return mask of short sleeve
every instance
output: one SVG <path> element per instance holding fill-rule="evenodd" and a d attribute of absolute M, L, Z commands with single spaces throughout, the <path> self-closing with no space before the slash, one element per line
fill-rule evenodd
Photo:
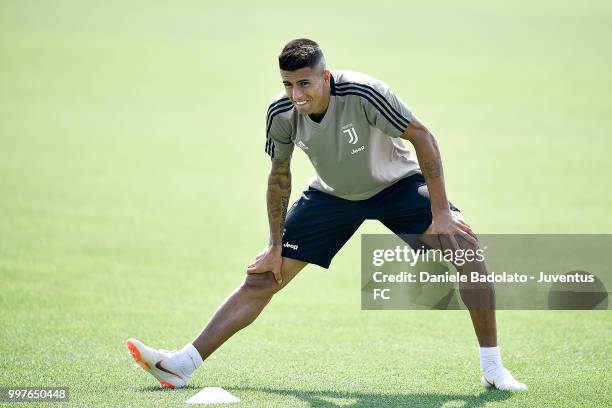
<path fill-rule="evenodd" d="M 273 159 L 283 160 L 291 157 L 294 146 L 291 136 L 291 123 L 282 117 L 282 113 L 291 110 L 292 106 L 291 102 L 285 103 L 281 101 L 280 103 L 272 104 L 268 111 L 266 123 L 266 143 L 265 150 L 268 155 Z"/>
<path fill-rule="evenodd" d="M 408 106 L 394 94 L 384 82 L 376 80 L 369 84 L 360 85 L 362 88 L 362 101 L 369 124 L 379 129 L 388 136 L 395 137 L 400 137 L 404 132 L 412 120 L 412 113 Z"/>

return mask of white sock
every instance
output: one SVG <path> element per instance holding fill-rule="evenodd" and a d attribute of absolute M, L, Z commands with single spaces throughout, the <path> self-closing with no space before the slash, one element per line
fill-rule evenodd
<path fill-rule="evenodd" d="M 481 369 L 484 374 L 489 374 L 498 368 L 502 367 L 502 361 L 500 352 L 499 347 L 480 347 L 480 363 Z"/>
<path fill-rule="evenodd" d="M 173 355 L 169 358 L 169 362 L 179 368 L 183 371 L 184 375 L 189 376 L 201 365 L 203 361 L 199 353 L 195 347 L 190 343 L 184 347 L 180 350 L 172 354 Z"/>

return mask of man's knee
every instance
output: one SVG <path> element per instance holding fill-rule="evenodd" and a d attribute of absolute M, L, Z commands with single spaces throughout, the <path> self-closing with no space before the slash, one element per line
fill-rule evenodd
<path fill-rule="evenodd" d="M 254 296 L 263 298 L 270 297 L 280 290 L 283 287 L 277 283 L 272 272 L 267 272 L 260 274 L 248 274 L 245 279 L 240 289 Z"/>
<path fill-rule="evenodd" d="M 444 250 L 449 249 L 455 249 L 450 236 L 446 235 L 430 234 L 426 233 L 420 236 L 420 244 L 424 244 L 430 248 L 435 249 L 440 249 Z M 480 248 L 478 239 L 476 237 L 474 242 L 465 237 L 455 233 L 453 236 L 459 250 L 466 251 L 476 251 Z"/>
<path fill-rule="evenodd" d="M 473 236 L 474 240 L 474 241 L 470 240 L 467 238 L 463 236 L 457 234 L 455 237 L 457 243 L 460 249 L 461 249 L 465 251 L 469 250 L 470 251 L 475 251 L 479 249 L 479 242 L 477 238 Z"/>

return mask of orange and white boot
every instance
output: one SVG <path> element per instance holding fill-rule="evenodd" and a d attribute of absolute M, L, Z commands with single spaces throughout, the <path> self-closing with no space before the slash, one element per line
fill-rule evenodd
<path fill-rule="evenodd" d="M 172 359 L 173 352 L 165 350 L 158 350 L 145 346 L 141 341 L 134 339 L 128 339 L 125 343 L 126 347 L 137 365 L 150 374 L 158 380 L 162 388 L 181 388 L 185 386 L 191 377 L 191 373 L 186 374 L 184 369 Z"/>

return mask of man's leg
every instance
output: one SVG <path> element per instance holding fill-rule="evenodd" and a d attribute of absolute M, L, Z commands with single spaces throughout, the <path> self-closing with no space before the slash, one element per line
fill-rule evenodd
<path fill-rule="evenodd" d="M 283 282 L 279 285 L 271 272 L 247 275 L 243 283 L 221 306 L 197 338 L 177 352 L 169 352 L 148 347 L 138 340 L 130 339 L 126 341 L 126 346 L 136 363 L 156 378 L 164 388 L 177 388 L 184 387 L 188 382 L 192 374 L 202 362 L 236 332 L 253 322 L 270 300 L 273 295 L 287 285 L 308 263 L 284 257 L 281 268 Z"/>
<path fill-rule="evenodd" d="M 481 367 L 483 374 L 481 381 L 486 387 L 495 387 L 502 390 L 517 391 L 526 390 L 526 386 L 515 379 L 508 370 L 503 367 L 500 352 L 497 346 L 497 338 L 495 308 L 495 293 L 493 284 L 485 282 L 471 282 L 470 276 L 471 272 L 478 272 L 480 276 L 486 276 L 488 272 L 484 261 L 475 260 L 464 264 L 454 264 L 457 270 L 461 275 L 468 274 L 468 282 L 461 282 L 459 286 L 461 298 L 469 311 L 473 326 L 480 345 L 480 353 Z M 447 237 L 428 235 L 429 228 L 420 239 L 434 249 L 452 249 L 451 242 Z M 478 248 L 478 243 L 474 244 L 455 234 L 456 242 L 462 250 L 471 250 L 475 252 Z M 464 219 L 457 211 L 457 216 Z"/>
<path fill-rule="evenodd" d="M 493 283 L 482 282 L 473 283 L 469 282 L 460 282 L 459 287 L 460 295 L 470 314 L 471 319 L 480 347 L 497 347 L 497 342 L 496 322 L 495 309 L 495 293 Z M 463 265 L 455 265 L 455 267 L 460 274 L 468 274 L 468 278 L 471 272 L 479 272 L 480 275 L 487 275 L 487 270 L 484 261 L 480 262 L 475 260 L 472 262 L 467 262 Z M 429 228 L 421 238 L 421 240 L 434 249 L 452 249 L 449 239 L 428 234 Z M 455 236 L 457 242 L 461 249 L 476 251 L 479 247 L 458 236 Z"/>
<path fill-rule="evenodd" d="M 284 257 L 281 269 L 283 280 L 281 284 L 276 283 L 273 274 L 269 272 L 262 274 L 253 274 L 247 275 L 243 283 L 225 301 L 216 312 L 202 331 L 192 343 L 204 360 L 234 334 L 254 321 L 271 299 L 274 294 L 284 288 L 308 263 Z"/>
<path fill-rule="evenodd" d="M 430 197 L 424 177 L 419 174 L 405 178 L 368 200 L 368 207 L 371 211 L 367 218 L 378 219 L 393 232 L 401 237 L 411 246 L 419 245 L 418 237 L 433 249 L 452 248 L 450 242 L 442 237 L 430 234 L 432 218 Z M 473 284 L 461 284 L 460 289 L 461 298 L 469 310 L 473 326 L 480 345 L 481 368 L 484 374 L 483 380 L 490 379 L 496 388 L 511 390 L 521 390 L 526 388 L 524 384 L 518 383 L 502 365 L 497 340 L 495 312 L 495 294 L 492 284 L 477 282 Z M 468 271 L 477 271 L 482 274 L 487 274 L 484 262 L 474 262 L 463 265 L 457 265 L 461 274 Z M 455 235 L 459 245 L 466 249 L 470 247 L 470 242 Z M 458 219 L 463 220 L 461 213 L 451 203 L 450 208 Z"/>

